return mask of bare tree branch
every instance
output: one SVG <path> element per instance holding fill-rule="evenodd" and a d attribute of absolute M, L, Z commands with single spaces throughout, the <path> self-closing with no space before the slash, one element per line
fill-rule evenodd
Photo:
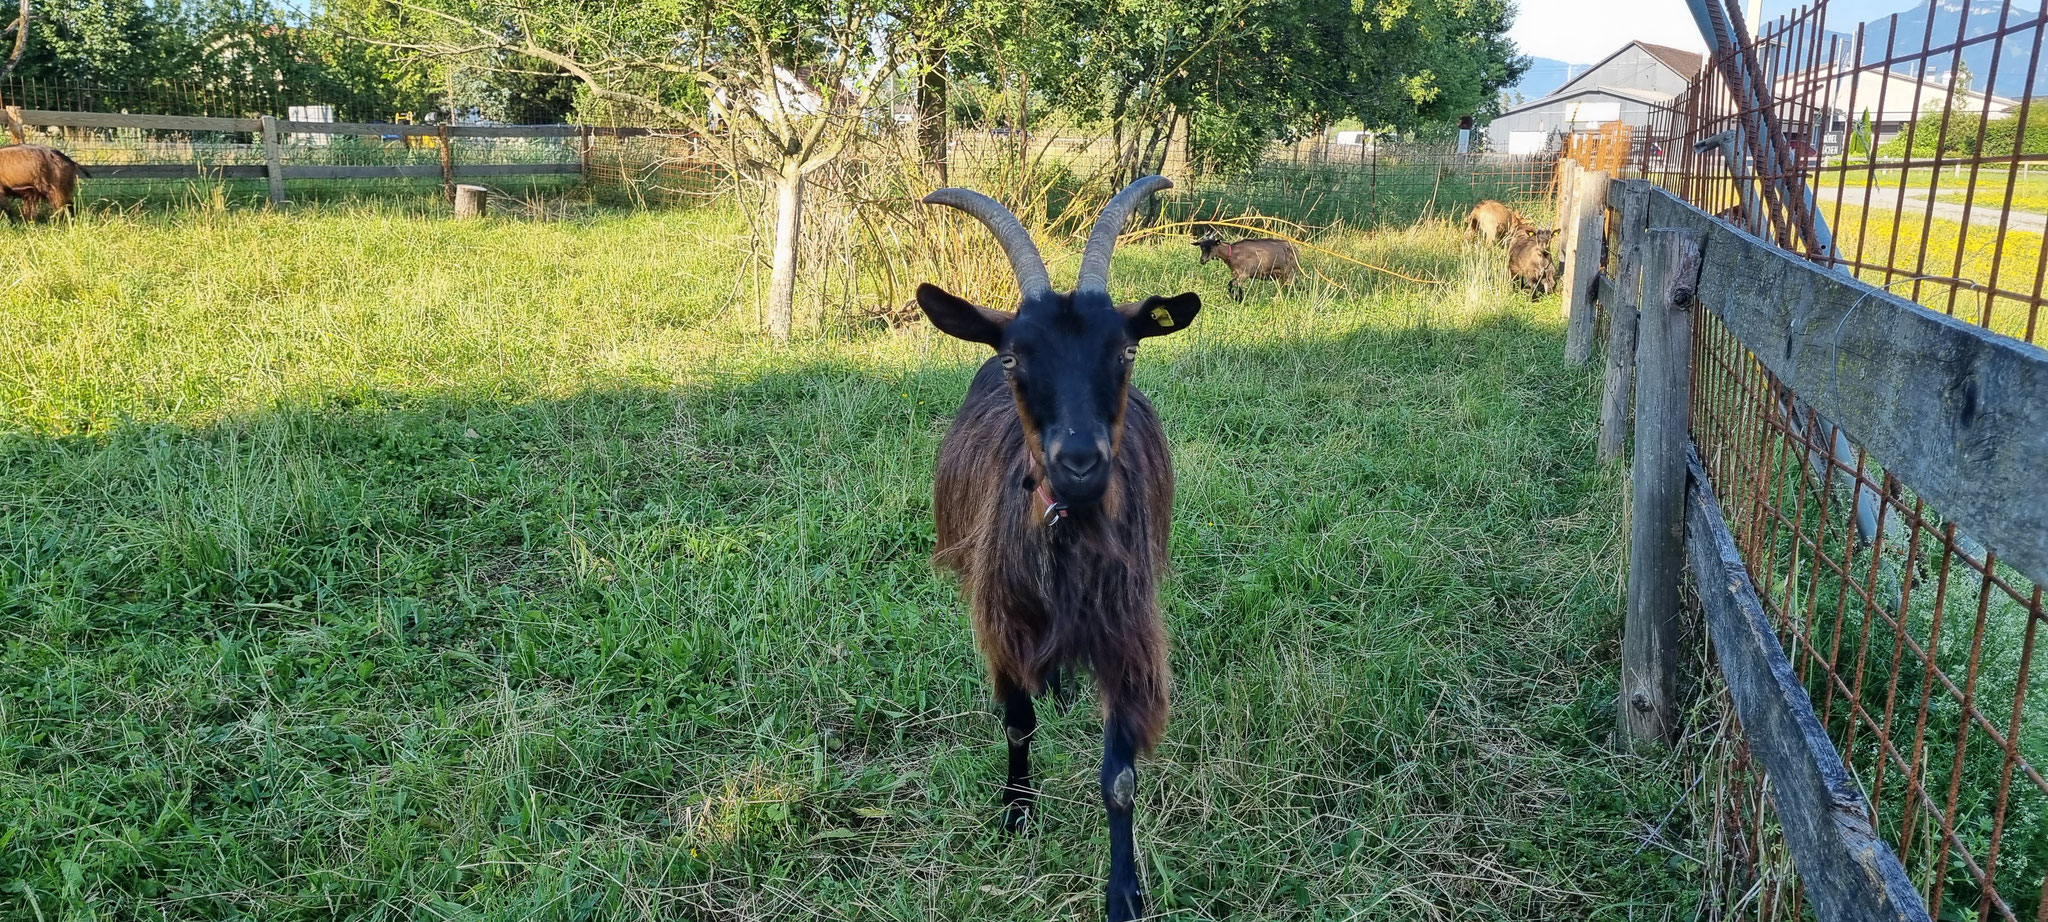
<path fill-rule="evenodd" d="M 0 79 L 5 79 L 11 75 L 25 55 L 27 49 L 32 18 L 31 0 L 20 0 L 18 17 L 10 28 L 15 34 L 14 44 L 10 57 L 0 69 Z"/>

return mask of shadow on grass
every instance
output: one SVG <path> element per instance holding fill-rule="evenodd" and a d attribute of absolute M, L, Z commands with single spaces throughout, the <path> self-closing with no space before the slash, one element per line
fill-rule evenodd
<path fill-rule="evenodd" d="M 47 912 L 310 918 L 435 908 L 492 918 L 620 916 L 642 912 L 826 915 L 857 904 L 878 917 L 1058 919 L 1098 898 L 1101 849 L 1090 706 L 1049 718 L 1039 747 L 1048 801 L 1043 827 L 1019 844 L 995 836 L 998 734 L 956 591 L 928 566 L 930 460 L 973 366 L 949 361 L 889 375 L 824 361 L 693 389 L 620 387 L 553 399 L 470 399 L 458 394 L 340 394 L 204 426 L 132 425 L 89 435 L 4 437 L 0 452 L 0 702 L 1 877 Z M 1457 328 L 1355 329 L 1326 338 L 1203 343 L 1141 364 L 1140 381 L 1164 413 L 1180 479 L 1168 621 L 1175 636 L 1176 718 L 1146 777 L 1141 837 L 1155 906 L 1218 917 L 1309 918 L 1334 905 L 1394 919 L 1435 904 L 1518 918 L 1583 916 L 1614 905 L 1671 906 L 1692 899 L 1692 871 L 1642 849 L 1631 833 L 1678 799 L 1671 769 L 1602 755 L 1614 678 L 1602 648 L 1613 629 L 1615 477 L 1589 464 L 1594 379 L 1559 363 L 1560 331 L 1506 315 Z"/>

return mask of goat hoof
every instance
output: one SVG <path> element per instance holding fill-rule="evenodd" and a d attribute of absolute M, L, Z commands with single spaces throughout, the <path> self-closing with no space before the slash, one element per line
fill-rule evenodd
<path fill-rule="evenodd" d="M 1145 917 L 1145 902 L 1142 892 L 1134 890 L 1127 893 L 1112 892 L 1108 895 L 1106 917 L 1109 922 L 1130 922 Z"/>
<path fill-rule="evenodd" d="M 1006 804 L 1004 813 L 1003 828 L 1006 837 L 1017 837 L 1028 827 L 1033 804 L 1028 800 L 1016 800 Z"/>

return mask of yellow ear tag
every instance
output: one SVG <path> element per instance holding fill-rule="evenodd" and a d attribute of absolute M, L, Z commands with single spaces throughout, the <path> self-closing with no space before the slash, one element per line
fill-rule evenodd
<path fill-rule="evenodd" d="M 1159 326 L 1169 328 L 1174 326 L 1175 322 L 1169 311 L 1163 307 L 1155 307 L 1151 312 L 1152 317 Z"/>

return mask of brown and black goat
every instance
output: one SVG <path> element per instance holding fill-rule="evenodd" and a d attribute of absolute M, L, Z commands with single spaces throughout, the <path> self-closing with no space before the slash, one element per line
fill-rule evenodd
<path fill-rule="evenodd" d="M 1172 183 L 1153 175 L 1136 181 L 1112 199 L 1098 218 L 1083 254 L 1076 286 L 1069 294 L 1054 291 L 1037 248 L 1018 220 L 998 202 L 966 189 L 941 189 L 923 201 L 963 210 L 989 227 L 1009 258 L 1021 295 L 1015 313 L 979 306 L 930 284 L 919 285 L 916 298 L 931 323 L 945 334 L 991 347 L 996 353 L 980 367 L 940 448 L 934 484 L 935 562 L 961 576 L 977 639 L 1002 709 L 1008 744 L 1008 777 L 1003 789 L 1005 830 L 1021 830 L 1035 801 L 1028 749 L 1037 725 L 1033 700 L 1067 667 L 1087 668 L 1095 676 L 1104 719 L 1104 748 L 1099 780 L 1112 843 L 1106 915 L 1113 922 L 1144 915 L 1133 842 L 1137 755 L 1153 750 L 1162 736 L 1168 705 L 1167 640 L 1155 592 L 1168 555 L 1174 479 L 1164 431 L 1149 401 L 1129 383 L 1142 340 L 1186 329 L 1202 305 L 1194 292 L 1117 305 L 1108 292 L 1110 254 L 1126 220 L 1145 198 Z"/>
<path fill-rule="evenodd" d="M 1529 231 L 1531 227 L 1526 218 L 1514 209 L 1496 200 L 1488 199 L 1480 202 L 1469 212 L 1465 224 L 1467 239 L 1475 239 L 1488 244 L 1494 244 L 1519 232 Z"/>
<path fill-rule="evenodd" d="M 87 174 L 85 169 L 60 150 L 41 145 L 18 144 L 0 148 L 0 210 L 4 210 L 6 198 L 19 198 L 23 200 L 22 213 L 24 220 L 36 220 L 40 203 L 47 200 L 53 213 L 71 213 L 77 178 Z"/>
<path fill-rule="evenodd" d="M 1234 300 L 1243 300 L 1243 284 L 1250 279 L 1270 279 L 1279 281 L 1283 285 L 1291 285 L 1299 269 L 1298 256 L 1294 247 L 1285 241 L 1270 239 L 1249 239 L 1226 243 L 1214 230 L 1192 242 L 1201 250 L 1199 264 L 1205 264 L 1212 259 L 1219 259 L 1229 267 L 1233 277 L 1228 289 Z"/>
<path fill-rule="evenodd" d="M 1532 301 L 1554 289 L 1557 282 L 1557 264 L 1550 250 L 1555 230 L 1535 230 L 1525 227 L 1509 233 L 1508 267 L 1512 282 L 1516 287 L 1529 290 Z"/>

